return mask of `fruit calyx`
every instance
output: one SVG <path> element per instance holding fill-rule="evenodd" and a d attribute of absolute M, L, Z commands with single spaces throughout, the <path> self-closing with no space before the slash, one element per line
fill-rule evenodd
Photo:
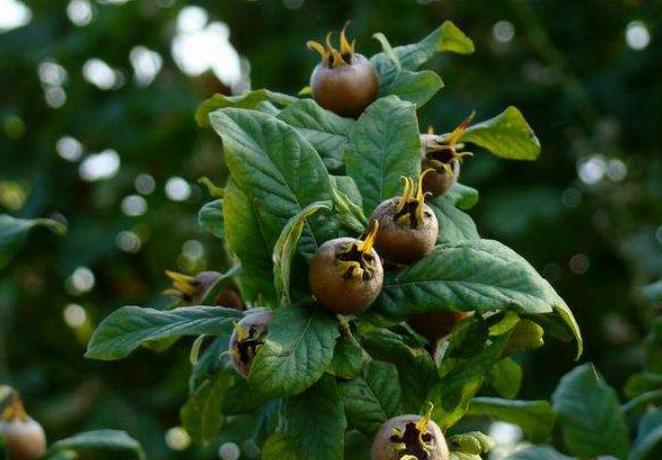
<path fill-rule="evenodd" d="M 416 423 L 412 421 L 408 422 L 403 429 L 393 428 L 394 434 L 390 437 L 390 441 L 394 444 L 394 449 L 400 455 L 399 460 L 425 460 L 429 458 L 434 448 L 434 444 L 432 443 L 433 435 L 427 432 L 427 428 L 431 418 L 434 406 L 429 402 L 429 408 L 426 414 Z"/>
<path fill-rule="evenodd" d="M 461 151 L 465 145 L 459 142 L 466 130 L 470 125 L 476 113 L 473 112 L 449 134 L 444 136 L 434 136 L 432 131 L 425 136 L 423 141 L 424 159 L 428 161 L 430 165 L 439 171 L 445 170 L 447 174 L 453 175 L 452 163 L 455 161 L 461 161 L 464 157 L 474 155 L 471 152 Z"/>
<path fill-rule="evenodd" d="M 240 362 L 247 365 L 251 363 L 257 352 L 260 346 L 264 344 L 266 334 L 266 330 L 263 328 L 259 328 L 253 325 L 247 327 L 239 323 L 235 323 L 234 327 L 236 336 L 236 344 L 231 351 Z"/>
<path fill-rule="evenodd" d="M 191 302 L 194 298 L 200 294 L 200 282 L 195 279 L 195 277 L 172 271 L 166 270 L 166 276 L 172 280 L 172 287 L 164 291 L 164 293 L 179 298 L 185 302 Z"/>
<path fill-rule="evenodd" d="M 363 239 L 346 243 L 342 245 L 336 255 L 337 264 L 339 273 L 346 279 L 350 279 L 368 281 L 372 279 L 374 275 L 374 266 L 373 262 L 374 256 L 370 253 L 374 245 L 379 227 L 379 223 L 375 221 L 371 230 Z"/>
<path fill-rule="evenodd" d="M 308 48 L 321 54 L 323 65 L 332 69 L 352 64 L 355 52 L 355 47 L 356 39 L 350 43 L 346 35 L 346 30 L 350 22 L 347 22 L 340 33 L 340 51 L 333 47 L 330 40 L 335 32 L 329 32 L 326 37 L 325 46 L 316 41 L 311 40 L 306 43 Z"/>
<path fill-rule="evenodd" d="M 12 394 L 11 399 L 9 403 L 0 414 L 0 421 L 5 422 L 10 422 L 17 421 L 27 422 L 30 418 L 25 409 L 21 399 L 17 392 L 13 390 Z"/>
<path fill-rule="evenodd" d="M 426 169 L 419 177 L 417 182 L 410 178 L 402 176 L 401 178 L 405 182 L 403 194 L 398 200 L 393 218 L 395 222 L 408 224 L 413 229 L 417 229 L 419 225 L 423 223 L 425 216 L 425 209 L 424 205 L 425 197 L 432 194 L 423 191 L 423 177 L 434 169 Z"/>

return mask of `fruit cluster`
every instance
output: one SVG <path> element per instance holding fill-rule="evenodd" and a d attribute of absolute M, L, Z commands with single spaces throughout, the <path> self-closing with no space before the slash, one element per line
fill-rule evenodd
<path fill-rule="evenodd" d="M 392 48 L 383 34 L 375 35 L 385 50 L 369 59 L 358 53 L 343 28 L 337 50 L 329 33 L 325 45 L 312 41 L 307 45 L 323 57 L 312 73 L 306 99 L 260 89 L 235 97 L 216 95 L 201 105 L 196 116 L 201 126 L 211 126 L 221 138 L 229 176 L 225 188 L 210 187 L 216 199 L 202 207 L 197 218 L 202 226 L 224 241 L 230 260 L 238 262 L 226 273 L 206 272 L 191 276 L 169 272 L 177 302 L 176 308 L 161 310 L 128 306 L 117 310 L 99 325 L 88 347 L 87 357 L 110 360 L 124 357 L 142 345 L 161 352 L 184 335 L 199 336 L 192 348 L 191 395 L 181 412 L 182 423 L 196 442 L 216 442 L 222 425 L 235 416 L 252 418 L 255 426 L 249 438 L 229 439 L 244 452 L 259 450 L 262 459 L 298 459 L 448 460 L 451 455 L 474 460 L 492 448 L 488 437 L 474 432 L 446 437 L 449 429 L 467 414 L 470 402 L 485 382 L 509 396 L 520 383 L 508 380 L 520 366 L 509 356 L 542 345 L 543 325 L 561 339 L 576 338 L 581 351 L 581 337 L 569 308 L 547 282 L 520 256 L 498 242 L 481 239 L 471 218 L 463 212 L 475 204 L 478 192 L 457 182 L 466 144 L 473 143 L 503 158 L 534 160 L 540 144 L 519 111 L 511 107 L 493 119 L 472 125 L 473 114 L 448 134 L 421 134 L 416 112 L 444 86 L 436 73 L 418 68 L 438 52 L 470 53 L 474 43 L 449 21 L 415 45 Z M 491 382 L 493 372 L 508 382 Z M 361 444 L 353 458 L 350 443 Z"/>

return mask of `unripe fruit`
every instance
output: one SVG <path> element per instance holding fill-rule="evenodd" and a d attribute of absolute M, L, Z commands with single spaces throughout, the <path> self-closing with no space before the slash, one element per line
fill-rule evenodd
<path fill-rule="evenodd" d="M 405 178 L 405 188 L 402 196 L 386 200 L 377 207 L 371 217 L 371 221 L 378 221 L 380 230 L 375 241 L 375 248 L 386 260 L 401 264 L 409 264 L 421 258 L 430 252 L 435 246 L 438 234 L 438 222 L 433 210 L 424 201 L 422 181 L 433 170 L 427 170 L 421 175 L 417 184 L 409 178 Z"/>
<path fill-rule="evenodd" d="M 273 314 L 270 309 L 264 309 L 260 308 L 247 312 L 246 316 L 240 321 L 236 325 L 230 340 L 229 350 L 235 370 L 244 378 L 248 378 L 252 367 L 253 359 L 264 342 L 268 331 L 268 326 L 271 321 Z"/>
<path fill-rule="evenodd" d="M 325 242 L 317 251 L 310 264 L 309 273 L 309 281 L 312 292 L 320 303 L 335 313 L 346 314 L 354 314 L 366 310 L 373 302 L 381 290 L 383 282 L 383 268 L 377 252 L 372 248 L 378 231 L 378 222 L 363 241 L 351 238 L 339 238 Z"/>
<path fill-rule="evenodd" d="M 457 181 L 459 177 L 462 158 L 466 156 L 471 156 L 471 152 L 460 152 L 464 145 L 458 143 L 473 119 L 473 113 L 447 136 L 439 136 L 432 134 L 424 134 L 420 135 L 422 160 L 421 167 L 424 171 L 430 169 L 435 172 L 425 175 L 422 185 L 425 192 L 430 194 L 434 197 L 440 196 L 447 192 Z"/>
<path fill-rule="evenodd" d="M 307 45 L 311 49 L 321 53 L 322 61 L 316 66 L 311 76 L 310 85 L 314 100 L 321 106 L 343 117 L 358 117 L 378 96 L 379 86 L 377 75 L 370 61 L 364 56 L 355 52 L 355 42 L 350 44 L 345 35 L 345 26 L 340 35 L 340 51 L 336 50 L 330 43 L 331 33 L 327 35 L 326 47 L 315 41 L 309 41 Z"/>
<path fill-rule="evenodd" d="M 167 276 L 173 281 L 173 288 L 165 292 L 179 298 L 184 305 L 200 305 L 210 289 L 224 275 L 215 271 L 206 271 L 200 272 L 194 276 L 190 276 L 170 271 L 166 271 Z M 244 310 L 245 306 L 237 290 L 230 286 L 224 286 L 213 301 L 214 305 L 222 306 L 239 310 Z"/>
<path fill-rule="evenodd" d="M 440 428 L 434 421 L 430 420 L 431 411 L 424 417 L 415 414 L 403 415 L 389 419 L 381 427 L 374 438 L 371 460 L 449 460 L 449 451 L 445 438 Z"/>

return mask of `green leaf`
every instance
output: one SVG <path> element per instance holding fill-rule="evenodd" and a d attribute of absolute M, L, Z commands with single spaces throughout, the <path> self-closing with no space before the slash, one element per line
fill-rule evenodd
<path fill-rule="evenodd" d="M 470 209 L 476 205 L 479 199 L 479 192 L 475 189 L 456 182 L 444 196 L 447 196 L 459 209 L 466 210 Z"/>
<path fill-rule="evenodd" d="M 364 351 L 356 339 L 351 336 L 343 335 L 337 340 L 332 361 L 327 371 L 330 374 L 349 379 L 357 377 L 360 373 L 364 363 Z"/>
<path fill-rule="evenodd" d="M 458 242 L 464 240 L 480 239 L 475 223 L 469 215 L 457 208 L 452 196 L 446 194 L 428 203 L 433 210 L 438 221 L 439 229 L 437 240 L 438 244 Z"/>
<path fill-rule="evenodd" d="M 630 398 L 655 390 L 662 390 L 662 374 L 646 372 L 640 372 L 629 377 L 625 387 L 625 393 Z"/>
<path fill-rule="evenodd" d="M 521 427 L 524 432 L 535 442 L 539 442 L 548 438 L 554 426 L 555 420 L 555 414 L 549 402 L 545 401 L 523 401 L 484 397 L 479 397 L 471 400 L 468 410 L 468 415 L 481 416 L 485 416 L 515 424 Z"/>
<path fill-rule="evenodd" d="M 397 368 L 392 364 L 376 361 L 370 361 L 364 368 L 361 377 L 340 384 L 339 389 L 350 426 L 359 430 L 368 435 L 373 435 L 386 420 L 398 414 L 400 405 L 401 393 Z"/>
<path fill-rule="evenodd" d="M 216 94 L 201 103 L 196 112 L 195 118 L 199 126 L 206 127 L 210 126 L 209 115 L 214 111 L 225 108 L 238 108 L 258 110 L 264 102 L 269 102 L 283 106 L 287 106 L 294 103 L 299 100 L 298 98 L 264 89 L 259 89 L 236 96 L 228 96 L 221 94 Z"/>
<path fill-rule="evenodd" d="M 276 295 L 272 279 L 273 275 L 272 250 L 262 229 L 257 211 L 249 199 L 231 179 L 225 189 L 224 196 L 224 217 L 226 237 L 229 246 L 241 261 L 243 272 L 240 281 L 242 296 L 246 301 L 256 301 L 260 299 L 267 304 L 276 303 Z"/>
<path fill-rule="evenodd" d="M 402 395 L 402 409 L 404 413 L 417 413 L 424 409 L 428 400 L 427 396 L 432 387 L 439 381 L 439 377 L 436 365 L 429 353 L 424 348 L 411 344 L 398 334 L 389 330 L 365 324 L 360 324 L 360 330 L 361 342 L 368 353 L 375 359 L 393 364 L 397 367 Z"/>
<path fill-rule="evenodd" d="M 307 206 L 315 202 L 332 200 L 332 188 L 329 176 L 320 157 L 310 144 L 301 137 L 294 129 L 283 122 L 263 113 L 241 109 L 224 109 L 211 113 L 210 118 L 213 127 L 222 138 L 226 162 L 234 182 L 244 193 L 251 203 L 265 241 L 271 254 L 283 228 L 291 218 L 299 214 Z M 310 221 L 305 224 L 299 247 L 300 254 L 311 258 L 325 234 L 317 228 L 317 222 Z M 230 225 L 226 214 L 226 228 Z"/>
<path fill-rule="evenodd" d="M 233 309 L 218 307 L 183 307 L 168 311 L 164 311 L 134 306 L 125 306 L 112 313 L 100 323 L 89 342 L 85 357 L 102 360 L 113 360 L 125 357 L 146 341 L 162 339 L 187 335 L 228 335 L 232 333 L 234 322 L 238 321 L 243 317 L 243 313 Z"/>
<path fill-rule="evenodd" d="M 376 303 L 383 311 L 393 315 L 405 315 L 438 311 L 488 311 L 511 310 L 523 313 L 548 313 L 553 311 L 553 305 L 562 301 L 547 281 L 543 278 L 520 256 L 502 244 L 492 240 L 467 240 L 438 246 L 434 251 L 416 263 L 404 269 L 396 276 L 386 281 L 382 292 Z"/>
<path fill-rule="evenodd" d="M 281 307 L 275 311 L 265 342 L 260 348 L 253 362 L 249 382 L 262 396 L 288 396 L 300 393 L 319 380 L 331 362 L 336 339 L 339 335 L 337 322 L 320 308 L 311 309 L 302 307 Z"/>
<path fill-rule="evenodd" d="M 337 115 L 321 107 L 311 99 L 303 99 L 289 106 L 279 114 L 278 118 L 296 129 L 301 136 L 312 145 L 322 158 L 327 168 L 331 170 L 342 168 L 344 154 L 350 148 L 349 135 L 354 121 Z"/>
<path fill-rule="evenodd" d="M 516 160 L 535 160 L 540 152 L 540 143 L 535 134 L 518 109 L 510 105 L 504 112 L 489 120 L 473 125 L 465 131 L 460 141 L 473 143 L 486 149 L 498 157 Z"/>
<path fill-rule="evenodd" d="M 334 187 L 334 199 L 333 197 L 334 210 L 338 215 L 340 222 L 348 228 L 353 230 L 358 233 L 362 233 L 367 223 L 367 219 L 364 214 L 362 205 L 363 201 L 357 186 L 353 179 L 347 176 L 332 176 Z"/>
<path fill-rule="evenodd" d="M 270 435 L 265 442 L 262 448 L 260 460 L 304 460 L 304 456 L 300 454 L 294 446 L 288 439 L 288 438 L 281 434 L 276 433 Z"/>
<path fill-rule="evenodd" d="M 474 44 L 465 34 L 450 21 L 445 21 L 442 25 L 418 43 L 392 48 L 402 69 L 415 71 L 438 52 L 451 52 L 461 54 L 471 54 L 474 50 Z M 397 77 L 398 69 L 392 59 L 383 52 L 372 57 L 371 61 L 377 72 L 379 79 L 380 87 L 389 87 Z"/>
<path fill-rule="evenodd" d="M 472 343 L 475 339 L 470 335 L 463 334 L 463 330 L 467 332 L 474 330 L 470 323 L 466 323 L 453 332 L 449 349 L 441 356 L 441 365 L 439 370 L 441 379 L 430 392 L 428 397 L 435 405 L 433 417 L 443 428 L 451 427 L 460 420 L 466 411 L 471 400 L 480 388 L 491 368 L 502 358 L 504 350 L 508 345 L 512 331 L 507 332 L 495 338 L 481 349 L 468 354 L 460 347 L 466 342 Z M 479 334 L 480 342 L 484 343 L 483 335 Z M 481 324 L 483 320 L 474 320 Z M 457 344 L 457 336 L 461 339 Z M 468 358 L 462 358 L 465 354 Z"/>
<path fill-rule="evenodd" d="M 403 188 L 401 176 L 417 176 L 420 170 L 420 143 L 417 120 L 414 105 L 392 96 L 378 100 L 369 107 L 354 125 L 350 133 L 351 148 L 347 153 L 345 159 L 347 174 L 354 179 L 363 198 L 364 211 L 368 216 L 375 207 L 385 200 L 401 194 Z"/>
<path fill-rule="evenodd" d="M 380 88 L 380 96 L 394 95 L 405 101 L 411 102 L 419 108 L 426 104 L 438 91 L 444 87 L 444 83 L 437 73 L 428 70 L 417 72 L 406 70 L 401 70 L 397 75 L 392 84 L 385 88 Z"/>
<path fill-rule="evenodd" d="M 509 456 L 507 460 L 574 460 L 574 457 L 569 457 L 558 452 L 554 448 L 546 446 L 535 446 L 533 447 L 525 448 L 514 453 Z"/>
<path fill-rule="evenodd" d="M 285 435 L 296 447 L 300 452 L 304 452 L 306 460 L 343 460 L 344 435 L 347 424 L 343 407 L 334 378 L 327 375 L 316 384 L 305 392 L 288 400 L 283 409 L 283 417 L 285 421 Z"/>
<path fill-rule="evenodd" d="M 308 218 L 321 209 L 331 210 L 332 202 L 318 202 L 310 204 L 298 214 L 290 219 L 283 229 L 279 238 L 274 247 L 273 256 L 275 288 L 280 300 L 281 305 L 290 305 L 292 300 L 290 294 L 290 278 L 292 261 L 307 218 Z"/>
<path fill-rule="evenodd" d="M 499 396 L 509 399 L 515 398 L 520 391 L 522 379 L 522 371 L 521 367 L 517 362 L 510 358 L 505 358 L 498 362 L 489 372 L 489 383 Z"/>
<path fill-rule="evenodd" d="M 598 375 L 592 364 L 588 363 L 577 367 L 563 377 L 560 382 L 552 397 L 554 409 L 557 413 L 565 444 L 574 455 L 583 458 L 596 457 L 602 455 L 613 455 L 621 459 L 626 459 L 629 446 L 629 440 L 628 431 L 621 411 L 616 392 Z"/>
<path fill-rule="evenodd" d="M 223 239 L 225 238 L 223 211 L 223 199 L 217 199 L 206 204 L 198 211 L 198 223 L 200 227 L 218 238 Z"/>
<path fill-rule="evenodd" d="M 227 389 L 236 381 L 236 374 L 227 370 L 220 370 L 214 377 L 203 382 L 190 397 L 181 409 L 180 414 L 181 423 L 196 443 L 208 444 L 216 439 L 223 422 L 222 405 Z"/>
<path fill-rule="evenodd" d="M 126 433 L 122 431 L 112 430 L 100 430 L 81 433 L 54 443 L 48 451 L 53 452 L 72 450 L 87 457 L 97 459 L 114 459 L 118 458 L 129 459 L 138 459 L 142 460 L 146 458 L 145 454 L 140 444 Z"/>
<path fill-rule="evenodd" d="M 630 460 L 654 460 L 662 458 L 662 409 L 658 409 L 644 415 L 641 419 L 638 427 L 637 434 L 633 447 L 628 458 Z"/>
<path fill-rule="evenodd" d="M 66 228 L 62 223 L 49 219 L 34 219 L 30 220 L 15 218 L 6 214 L 0 214 L 0 269 L 6 266 L 9 261 L 24 243 L 29 232 L 36 227 L 44 227 L 49 229 L 60 236 L 66 234 Z"/>

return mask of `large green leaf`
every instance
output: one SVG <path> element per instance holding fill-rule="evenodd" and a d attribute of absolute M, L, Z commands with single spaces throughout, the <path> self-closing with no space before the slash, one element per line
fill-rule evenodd
<path fill-rule="evenodd" d="M 472 415 L 485 416 L 515 424 L 521 427 L 523 431 L 529 435 L 534 442 L 538 442 L 548 438 L 554 426 L 556 416 L 549 402 L 547 401 L 523 401 L 484 397 L 477 397 L 470 401 L 467 414 Z"/>
<path fill-rule="evenodd" d="M 340 384 L 339 389 L 349 423 L 351 427 L 358 429 L 367 435 L 373 435 L 386 420 L 398 414 L 400 405 L 401 393 L 397 368 L 392 364 L 376 361 L 371 361 L 364 367 L 361 377 Z"/>
<path fill-rule="evenodd" d="M 403 186 L 400 176 L 417 176 L 420 170 L 420 144 L 418 124 L 414 105 L 403 101 L 393 96 L 389 96 L 374 103 L 363 113 L 350 132 L 351 148 L 347 153 L 345 158 L 347 174 L 354 179 L 363 198 L 363 204 L 366 215 L 370 214 L 375 207 L 385 200 L 401 194 Z"/>
<path fill-rule="evenodd" d="M 360 330 L 361 342 L 368 353 L 375 359 L 391 363 L 397 367 L 402 397 L 402 410 L 406 413 L 417 413 L 424 409 L 429 391 L 439 381 L 439 377 L 436 365 L 429 353 L 424 348 L 408 342 L 404 337 L 390 330 L 361 323 Z"/>
<path fill-rule="evenodd" d="M 629 460 L 656 460 L 662 458 L 662 409 L 658 409 L 647 413 L 641 418 L 637 432 L 637 436 L 629 456 Z"/>
<path fill-rule="evenodd" d="M 269 436 L 266 440 L 262 448 L 260 460 L 303 460 L 304 456 L 300 453 L 289 439 L 286 436 L 276 433 Z"/>
<path fill-rule="evenodd" d="M 304 452 L 307 460 L 343 460 L 344 435 L 347 425 L 342 402 L 339 395 L 336 383 L 333 377 L 326 375 L 315 385 L 303 393 L 288 400 L 283 409 L 283 416 L 285 423 L 284 433 L 300 452 Z"/>
<path fill-rule="evenodd" d="M 486 149 L 498 157 L 517 160 L 535 160 L 540 152 L 540 143 L 535 134 L 518 109 L 510 105 L 504 112 L 493 118 L 474 125 L 467 129 L 461 138 L 461 142 L 471 142 Z"/>
<path fill-rule="evenodd" d="M 332 202 L 328 202 L 318 202 L 310 204 L 298 214 L 290 219 L 283 229 L 279 238 L 274 248 L 273 256 L 275 287 L 280 299 L 281 305 L 291 305 L 290 286 L 290 279 L 292 262 L 297 246 L 300 237 L 307 219 L 319 210 L 325 209 L 331 211 Z"/>
<path fill-rule="evenodd" d="M 480 239 L 475 223 L 470 216 L 456 207 L 453 196 L 443 195 L 428 203 L 433 210 L 438 221 L 439 229 L 437 240 L 437 244 L 458 242 L 463 240 Z"/>
<path fill-rule="evenodd" d="M 248 301 L 255 301 L 259 299 L 268 304 L 276 302 L 276 295 L 272 279 L 273 275 L 272 249 L 263 232 L 259 214 L 249 199 L 237 186 L 234 181 L 230 181 L 224 190 L 224 207 L 223 205 L 226 238 L 230 247 L 241 261 L 243 272 L 240 281 L 243 298 Z"/>
<path fill-rule="evenodd" d="M 91 339 L 85 357 L 103 360 L 111 360 L 123 358 L 129 354 L 144 342 L 186 335 L 228 335 L 232 333 L 234 322 L 238 321 L 243 317 L 243 313 L 233 309 L 218 307 L 205 307 L 199 306 L 178 308 L 173 310 L 163 311 L 135 306 L 125 306 L 113 312 L 99 324 Z"/>
<path fill-rule="evenodd" d="M 270 253 L 288 221 L 316 201 L 332 201 L 332 188 L 330 178 L 319 155 L 294 129 L 283 122 L 263 113 L 242 109 L 221 109 L 210 114 L 211 125 L 222 138 L 226 162 L 234 182 L 244 193 L 251 203 Z M 307 221 L 300 243 L 300 252 L 311 258 L 324 234 L 315 234 L 316 222 Z M 226 227 L 230 224 L 226 213 Z"/>
<path fill-rule="evenodd" d="M 276 396 L 288 396 L 300 393 L 319 380 L 332 360 L 336 339 L 339 335 L 337 323 L 326 311 L 320 308 L 282 307 L 275 311 L 265 342 L 259 350 L 253 362 L 249 382 L 261 395 Z"/>
<path fill-rule="evenodd" d="M 574 455 L 583 458 L 590 458 L 605 455 L 612 455 L 622 459 L 626 459 L 629 446 L 629 437 L 628 432 L 616 393 L 598 374 L 592 364 L 588 363 L 577 367 L 563 377 L 560 382 L 552 397 L 554 409 L 557 413 L 565 444 Z"/>
<path fill-rule="evenodd" d="M 66 231 L 66 227 L 59 222 L 49 219 L 31 219 L 31 220 L 15 218 L 6 214 L 0 214 L 0 270 L 4 267 L 24 243 L 29 232 L 36 227 L 44 227 L 49 229 L 59 235 L 63 235 Z"/>
<path fill-rule="evenodd" d="M 319 153 L 327 167 L 332 170 L 338 169 L 342 166 L 344 154 L 350 148 L 349 134 L 354 121 L 339 116 L 334 113 L 324 109 L 311 99 L 303 99 L 289 106 L 279 114 L 278 118 L 295 128 L 315 149 Z"/>
<path fill-rule="evenodd" d="M 407 70 L 416 70 L 438 52 L 452 52 L 460 54 L 471 54 L 474 50 L 474 44 L 465 34 L 450 21 L 445 21 L 442 25 L 422 40 L 414 44 L 395 47 L 393 51 L 402 69 Z M 380 87 L 389 87 L 398 76 L 398 68 L 392 59 L 383 52 L 372 57 L 371 61 L 375 68 L 379 77 Z"/>
<path fill-rule="evenodd" d="M 188 399 L 185 405 L 181 408 L 180 417 L 182 424 L 195 442 L 206 444 L 215 440 L 223 422 L 222 405 L 227 389 L 236 381 L 236 374 L 228 370 L 222 370 L 213 377 L 203 382 Z"/>
<path fill-rule="evenodd" d="M 522 449 L 509 456 L 507 460 L 574 460 L 574 457 L 569 457 L 558 452 L 553 448 L 546 446 L 535 446 Z"/>
<path fill-rule="evenodd" d="M 387 314 L 398 316 L 438 311 L 487 311 L 512 310 L 519 313 L 540 314 L 557 312 L 576 336 L 580 352 L 582 344 L 578 327 L 568 307 L 547 281 L 535 271 L 527 261 L 503 244 L 492 240 L 464 240 L 440 245 L 430 254 L 397 274 L 386 279 L 381 293 L 374 305 Z"/>
<path fill-rule="evenodd" d="M 139 442 L 132 438 L 126 433 L 122 431 L 112 430 L 100 430 L 81 433 L 65 439 L 58 441 L 51 446 L 49 453 L 53 452 L 73 450 L 81 454 L 83 458 L 106 459 L 114 459 L 118 458 L 127 459 L 137 459 L 142 460 L 146 458 L 145 454 Z"/>
<path fill-rule="evenodd" d="M 223 212 L 223 199 L 217 199 L 206 204 L 199 210 L 197 219 L 200 227 L 221 239 L 225 238 L 225 234 Z"/>
<path fill-rule="evenodd" d="M 263 103 L 270 102 L 282 106 L 286 106 L 297 102 L 298 98 L 264 89 L 259 89 L 236 96 L 228 96 L 221 94 L 216 94 L 201 103 L 196 112 L 195 117 L 199 126 L 204 127 L 209 126 L 209 114 L 217 110 L 225 108 L 240 108 L 256 110 L 260 108 Z"/>
<path fill-rule="evenodd" d="M 543 278 L 520 256 L 499 242 L 491 240 L 466 240 L 439 246 L 431 253 L 416 263 L 403 270 L 396 276 L 386 281 L 382 292 L 376 303 L 383 310 L 391 314 L 404 315 L 437 311 L 489 311 L 510 309 L 523 313 L 548 313 L 553 311 L 553 305 L 562 301 L 547 281 Z"/>

